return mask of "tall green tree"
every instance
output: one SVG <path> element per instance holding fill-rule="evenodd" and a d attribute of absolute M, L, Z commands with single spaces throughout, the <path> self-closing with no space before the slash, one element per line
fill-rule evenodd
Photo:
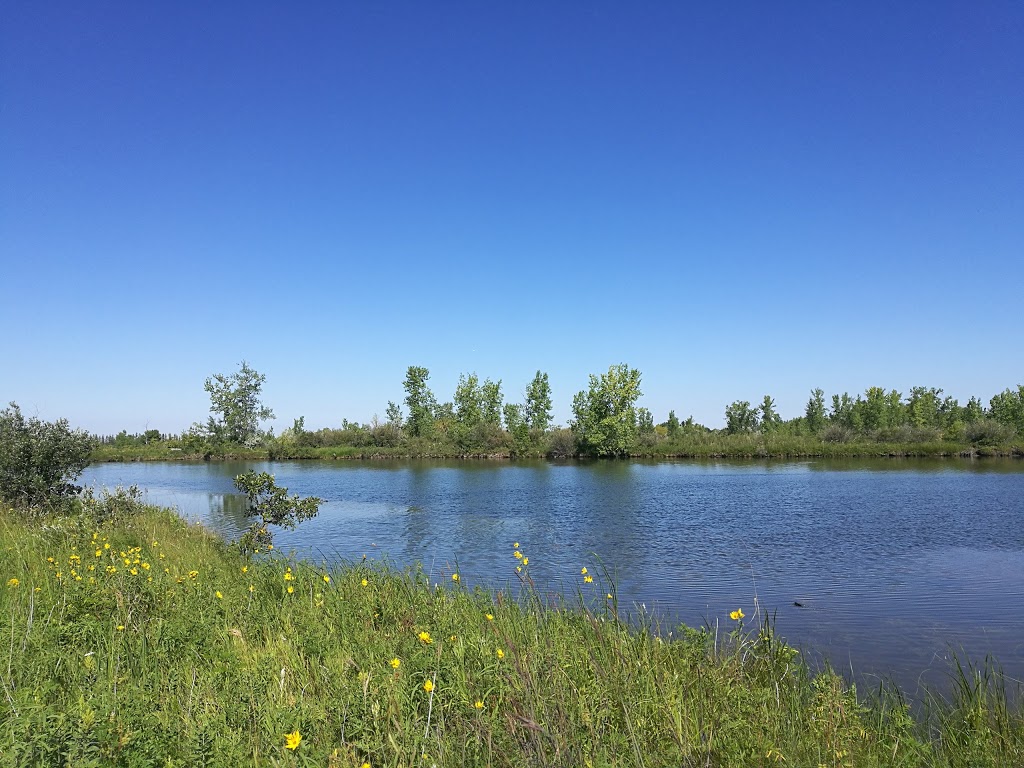
<path fill-rule="evenodd" d="M 487 378 L 480 387 L 482 411 L 482 422 L 488 425 L 500 429 L 501 425 L 503 396 L 501 390 L 501 380 L 494 382 Z"/>
<path fill-rule="evenodd" d="M 759 424 L 758 409 L 751 407 L 750 401 L 735 401 L 725 408 L 726 431 L 731 434 L 737 434 L 754 432 L 758 430 Z"/>
<path fill-rule="evenodd" d="M 678 434 L 680 430 L 680 422 L 674 411 L 675 410 L 670 410 L 666 426 L 667 434 L 669 438 L 675 438 Z"/>
<path fill-rule="evenodd" d="M 416 366 L 409 366 L 403 386 L 406 393 L 405 402 L 409 410 L 407 425 L 410 434 L 415 437 L 427 436 L 432 433 L 436 401 L 427 383 L 430 375 L 428 368 Z"/>
<path fill-rule="evenodd" d="M 775 401 L 771 396 L 766 394 L 759 409 L 760 415 L 760 428 L 763 433 L 767 433 L 774 432 L 782 424 L 782 420 L 775 408 Z"/>
<path fill-rule="evenodd" d="M 538 370 L 526 390 L 525 403 L 525 419 L 530 429 L 541 433 L 546 432 L 551 422 L 552 399 L 548 375 Z"/>
<path fill-rule="evenodd" d="M 820 387 L 813 390 L 805 408 L 805 422 L 809 431 L 813 434 L 817 434 L 824 428 L 826 417 L 826 409 L 824 399 L 824 392 Z"/>
<path fill-rule="evenodd" d="M 235 444 L 251 446 L 256 443 L 261 434 L 259 427 L 261 421 L 274 418 L 273 411 L 261 402 L 260 396 L 266 377 L 248 366 L 243 360 L 238 371 L 231 375 L 217 374 L 205 380 L 204 388 L 211 398 L 211 415 L 208 424 L 209 435 Z"/>
<path fill-rule="evenodd" d="M 460 426 L 465 430 L 471 430 L 483 421 L 483 392 L 477 375 L 474 373 L 469 375 L 461 374 L 453 398 L 453 403 L 457 420 Z"/>
<path fill-rule="evenodd" d="M 572 406 L 574 418 L 569 424 L 581 453 L 600 456 L 618 456 L 627 455 L 635 440 L 637 428 L 636 402 L 642 394 L 640 388 L 641 372 L 624 364 L 610 366 L 607 373 L 598 376 L 591 374 L 589 378 L 589 389 L 576 393 Z"/>

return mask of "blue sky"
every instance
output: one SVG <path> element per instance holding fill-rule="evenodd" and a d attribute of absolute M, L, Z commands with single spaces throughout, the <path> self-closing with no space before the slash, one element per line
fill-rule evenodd
<path fill-rule="evenodd" d="M 461 372 L 502 380 L 506 399 L 517 400 L 537 369 L 550 373 L 557 421 L 569 420 L 571 395 L 611 364 L 625 362 L 643 371 L 644 404 L 662 421 L 670 409 L 717 428 L 729 402 L 772 394 L 783 417 L 798 416 L 814 386 L 832 392 L 934 385 L 963 400 L 1021 384 L 1024 259 L 1024 7 L 1019 3 L 213 3 L 53 3 L 6 4 L 0 29 L 0 400 L 95 431 L 180 430 L 207 416 L 206 376 L 234 371 L 243 358 L 268 377 L 263 399 L 276 410 L 278 431 L 303 414 L 308 428 L 367 420 L 401 397 L 406 367 L 426 365 L 438 399 L 449 399 Z"/>

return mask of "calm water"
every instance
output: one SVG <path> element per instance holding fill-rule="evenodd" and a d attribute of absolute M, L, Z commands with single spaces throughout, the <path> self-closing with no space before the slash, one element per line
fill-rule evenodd
<path fill-rule="evenodd" d="M 580 568 L 614 576 L 621 606 L 661 616 L 664 632 L 681 622 L 694 626 L 728 621 L 728 612 L 740 606 L 749 617 L 757 605 L 776 616 L 777 630 L 792 643 L 869 683 L 885 675 L 913 693 L 919 680 L 941 684 L 952 648 L 980 661 L 991 652 L 1011 677 L 1024 678 L 1024 464 L 1019 461 L 860 461 L 597 463 L 586 464 L 439 462 L 138 463 L 94 465 L 84 474 L 85 483 L 107 486 L 136 484 L 147 490 L 149 501 L 174 507 L 232 539 L 246 527 L 241 498 L 233 494 L 233 476 L 249 468 L 271 471 L 292 492 L 326 499 L 318 517 L 276 537 L 278 549 L 329 561 L 369 557 L 403 565 L 419 562 L 440 582 L 457 567 L 465 582 L 497 587 L 516 585 L 511 543 L 518 541 L 530 559 L 530 573 L 541 587 L 570 594 L 578 587 L 601 598 L 607 587 L 581 584 Z"/>

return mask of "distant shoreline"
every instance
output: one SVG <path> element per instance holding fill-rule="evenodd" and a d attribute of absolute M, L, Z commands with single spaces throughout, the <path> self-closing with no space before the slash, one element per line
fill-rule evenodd
<path fill-rule="evenodd" d="M 531 459 L 578 460 L 594 461 L 591 457 L 566 456 L 533 454 L 515 457 L 511 451 L 477 452 L 463 453 L 439 448 L 434 451 L 412 452 L 406 449 L 394 448 L 338 446 L 334 447 L 252 448 L 230 447 L 201 453 L 160 446 L 136 446 L 128 447 L 100 446 L 92 454 L 93 462 L 178 461 L 224 461 L 241 460 L 264 461 L 292 460 L 365 461 L 431 459 L 498 461 L 511 461 Z M 727 448 L 720 445 L 692 446 L 682 450 L 635 452 L 615 460 L 724 459 L 905 458 L 947 458 L 972 460 L 983 458 L 1024 458 L 1024 448 L 1017 445 L 992 447 L 942 443 L 930 443 L 917 445 L 877 443 L 794 445 L 788 440 L 785 445 L 773 445 L 766 440 L 762 445 L 739 445 Z"/>

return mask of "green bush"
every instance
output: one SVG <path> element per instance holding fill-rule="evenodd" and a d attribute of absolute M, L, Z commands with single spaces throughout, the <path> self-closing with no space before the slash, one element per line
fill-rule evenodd
<path fill-rule="evenodd" d="M 94 447 L 92 439 L 83 430 L 72 430 L 65 419 L 47 423 L 35 417 L 25 419 L 17 403 L 11 402 L 8 408 L 0 412 L 0 498 L 12 504 L 26 507 L 55 506 L 82 490 L 73 484 L 90 462 L 90 455 Z"/>

